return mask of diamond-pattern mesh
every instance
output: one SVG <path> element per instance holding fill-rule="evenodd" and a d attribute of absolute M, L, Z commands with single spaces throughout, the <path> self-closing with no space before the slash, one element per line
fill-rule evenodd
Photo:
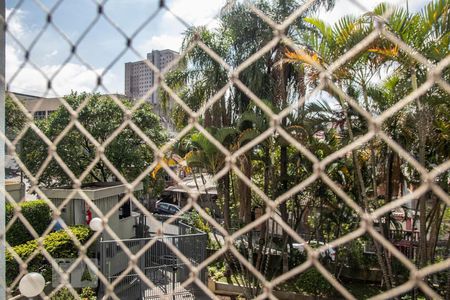
<path fill-rule="evenodd" d="M 188 279 L 181 283 L 182 288 L 195 283 L 209 298 L 218 299 L 200 278 L 201 271 L 227 252 L 239 264 L 256 278 L 262 290 L 256 299 L 276 299 L 274 292 L 275 287 L 311 267 L 316 268 L 327 281 L 346 299 L 356 298 L 320 261 L 320 253 L 331 247 L 339 247 L 367 234 L 391 256 L 398 260 L 409 271 L 409 279 L 396 287 L 388 290 L 372 299 L 388 299 L 416 288 L 432 299 L 441 299 L 440 295 L 424 281 L 425 277 L 450 268 L 450 258 L 421 268 L 417 266 L 400 251 L 374 227 L 374 222 L 392 210 L 429 192 L 433 192 L 439 200 L 450 206 L 450 197 L 436 182 L 436 178 L 450 169 L 450 159 L 429 170 L 382 129 L 382 124 L 435 86 L 449 93 L 450 86 L 441 76 L 450 63 L 449 56 L 436 63 L 432 63 L 419 52 L 392 32 L 382 21 L 394 12 L 388 9 L 375 25 L 372 31 L 356 45 L 326 65 L 316 61 L 310 61 L 311 67 L 319 74 L 320 82 L 308 95 L 277 113 L 239 78 L 243 72 L 281 42 L 303 55 L 308 55 L 307 50 L 296 44 L 285 32 L 287 28 L 313 6 L 316 1 L 299 1 L 298 6 L 291 15 L 281 22 L 274 21 L 250 1 L 246 2 L 248 10 L 273 29 L 273 38 L 237 67 L 232 67 L 197 36 L 181 55 L 162 71 L 147 60 L 148 66 L 159 80 L 148 92 L 147 97 L 162 89 L 189 115 L 189 123 L 172 139 L 160 148 L 136 124 L 131 117 L 145 102 L 144 98 L 135 102 L 133 107 L 126 107 L 117 96 L 110 96 L 123 113 L 125 121 L 103 141 L 97 141 L 78 119 L 80 111 L 90 102 L 89 97 L 75 109 L 62 96 L 58 99 L 71 116 L 70 122 L 54 140 L 50 140 L 34 122 L 34 119 L 13 92 L 8 94 L 26 117 L 28 122 L 12 141 L 4 133 L 0 134 L 8 150 L 31 183 L 29 193 L 35 193 L 49 205 L 53 212 L 53 222 L 40 236 L 24 216 L 12 196 L 4 190 L 6 201 L 14 207 L 14 216 L 5 227 L 7 232 L 15 222 L 20 221 L 38 242 L 36 249 L 24 262 L 7 242 L 6 248 L 21 267 L 18 275 L 6 288 L 8 297 L 12 297 L 21 278 L 28 273 L 27 264 L 38 255 L 42 255 L 57 271 L 62 278 L 61 285 L 51 290 L 46 289 L 40 296 L 46 298 L 51 297 L 65 286 L 77 298 L 81 297 L 70 283 L 68 274 L 83 262 L 93 269 L 106 289 L 104 297 L 118 299 L 114 289 L 129 273 L 137 274 L 148 287 L 157 288 L 139 267 L 138 260 L 154 243 L 147 243 L 138 253 L 133 253 L 108 224 L 108 220 L 129 199 L 149 220 L 156 221 L 153 215 L 135 196 L 134 191 L 145 177 L 159 164 L 175 182 L 181 184 L 182 180 L 167 164 L 163 158 L 173 145 L 192 130 L 197 130 L 224 155 L 224 168 L 214 174 L 213 181 L 219 181 L 230 171 L 266 205 L 266 212 L 236 231 L 229 232 L 197 202 L 200 193 L 180 184 L 191 197 L 183 212 L 193 208 L 225 239 L 218 251 L 196 266 L 172 243 L 165 244 L 190 271 Z M 272 279 L 268 279 L 241 253 L 236 245 L 238 240 L 271 218 L 296 244 L 306 242 L 277 212 L 280 205 L 312 184 L 319 181 L 336 195 L 359 217 L 360 227 L 316 249 L 305 244 L 307 261 Z M 116 65 L 128 50 L 140 57 L 139 51 L 134 47 L 133 40 L 162 11 L 167 11 L 188 28 L 190 24 L 172 12 L 169 5 L 162 0 L 157 10 L 149 13 L 144 22 L 133 33 L 128 34 L 110 17 L 105 9 L 109 1 L 93 1 L 97 10 L 96 16 L 76 40 L 72 40 L 53 22 L 52 14 L 64 1 L 60 0 L 50 7 L 45 6 L 41 1 L 33 0 L 46 16 L 45 25 L 29 45 L 23 45 L 20 39 L 11 33 L 9 27 L 5 26 L 7 37 L 17 44 L 25 54 L 25 62 L 37 70 L 48 81 L 46 94 L 56 93 L 52 83 L 61 71 L 64 65 L 50 77 L 34 63 L 29 54 L 46 31 L 52 29 L 66 42 L 70 50 L 65 63 L 75 58 L 98 77 L 94 91 L 107 90 L 102 78 Z M 348 94 L 333 79 L 335 74 L 379 38 L 389 41 L 411 60 L 427 69 L 428 77 L 424 83 L 407 96 L 375 116 Z M 326 172 L 327 167 L 336 160 L 358 150 L 375 138 L 384 143 L 420 174 L 421 184 L 412 192 L 373 211 L 366 210 L 352 196 L 347 194 Z M 43 240 L 52 230 L 64 207 L 74 198 L 77 193 L 103 221 L 105 231 L 129 258 L 129 266 L 111 282 L 101 272 L 87 254 L 87 249 L 99 239 L 101 232 L 96 232 L 86 243 L 81 243 L 65 223 L 61 224 L 79 250 L 79 255 L 69 269 L 63 271 L 43 246 Z M 344 147 L 323 158 L 319 158 L 304 144 L 290 134 L 282 121 L 308 101 L 326 89 L 344 101 L 344 107 L 358 114 L 367 123 L 368 129 Z M 313 166 L 311 174 L 292 188 L 272 199 L 261 190 L 254 181 L 246 176 L 239 165 L 242 156 L 274 134 L 281 137 L 308 159 Z M 269 119 L 269 126 L 256 137 L 238 149 L 231 150 L 223 145 L 201 124 L 201 117 L 232 87 L 244 93 Z M 165 81 L 165 76 L 173 66 L 177 65 L 195 48 L 199 48 L 228 73 L 228 81 L 223 83 L 223 87 L 195 112 L 184 101 Z M 129 128 L 153 150 L 155 159 L 134 181 L 129 182 L 105 155 L 105 150 L 122 132 L 125 128 Z M 87 63 L 78 52 L 79 45 L 100 20 L 109 23 L 123 38 L 123 48 L 100 74 Z M 99 161 L 104 164 L 126 188 L 123 198 L 105 215 L 81 187 L 84 180 Z M 58 146 L 67 134 L 75 129 L 96 147 L 95 159 L 78 178 L 57 152 Z M 73 192 L 56 207 L 39 185 L 39 178 L 52 161 L 56 162 L 73 182 Z M 35 174 L 28 170 L 18 154 L 17 147 L 27 131 L 33 131 L 48 147 L 48 157 Z M 23 69 L 19 68 L 5 83 L 7 89 Z M 175 216 L 162 223 L 158 234 L 162 235 L 163 227 L 177 220 Z M 24 1 L 18 1 L 9 18 L 23 5 Z M 364 9 L 364 1 L 352 1 L 352 5 Z"/>

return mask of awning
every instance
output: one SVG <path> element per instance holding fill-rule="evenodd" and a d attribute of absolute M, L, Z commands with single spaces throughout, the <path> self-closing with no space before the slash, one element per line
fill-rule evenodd
<path fill-rule="evenodd" d="M 194 176 L 190 175 L 186 177 L 179 183 L 175 185 L 169 187 L 164 190 L 167 192 L 171 192 L 188 193 L 187 190 L 194 194 L 197 193 L 202 194 L 217 195 L 217 187 L 216 183 L 212 180 L 212 176 L 204 173 L 203 176 L 196 174 L 194 180 Z"/>

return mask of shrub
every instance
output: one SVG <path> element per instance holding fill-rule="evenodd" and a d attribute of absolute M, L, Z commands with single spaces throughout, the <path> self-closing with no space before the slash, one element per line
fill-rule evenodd
<path fill-rule="evenodd" d="M 51 300 L 70 300 L 75 299 L 75 298 L 69 290 L 70 289 L 65 288 L 61 288 L 56 294 L 51 297 Z"/>
<path fill-rule="evenodd" d="M 367 270 L 371 268 L 378 267 L 378 261 L 375 254 L 364 253 L 364 243 L 371 243 L 370 239 L 358 239 L 354 240 L 344 247 L 341 247 L 338 249 L 339 251 L 340 262 L 343 262 L 345 265 L 354 270 Z"/>
<path fill-rule="evenodd" d="M 198 212 L 194 210 L 194 211 L 191 212 L 184 215 L 185 221 L 189 225 L 194 227 L 203 232 L 207 233 L 211 233 L 212 231 L 211 227 L 210 226 L 207 222 L 207 221 L 203 219 Z M 204 210 L 209 214 L 210 214 L 210 210 L 207 208 Z"/>
<path fill-rule="evenodd" d="M 51 297 L 51 300 L 75 300 L 75 298 L 71 292 L 66 288 L 62 288 L 62 289 L 58 291 L 55 295 Z M 97 298 L 93 289 L 89 287 L 84 287 L 80 292 L 79 288 L 77 291 L 79 295 L 82 300 L 96 300 Z"/>
<path fill-rule="evenodd" d="M 334 290 L 333 286 L 323 277 L 321 273 L 314 268 L 310 268 L 296 277 L 295 286 L 297 292 L 301 292 L 316 296 L 327 295 L 332 294 Z"/>
<path fill-rule="evenodd" d="M 217 281 L 224 277 L 225 277 L 225 266 L 220 267 L 216 266 L 209 266 L 208 269 L 208 274 L 213 280 Z"/>
<path fill-rule="evenodd" d="M 93 289 L 89 287 L 84 287 L 86 288 L 83 288 L 80 295 L 83 300 L 85 299 L 88 300 L 95 300 L 96 298 L 95 293 Z"/>
<path fill-rule="evenodd" d="M 75 258 L 79 256 L 78 249 L 65 230 L 61 230 L 56 232 L 51 233 L 44 238 L 43 245 L 46 251 L 54 258 Z M 43 255 L 40 251 L 28 264 L 27 272 L 37 272 L 42 273 L 47 282 L 51 280 L 51 276 L 52 268 L 50 263 Z M 24 261 L 34 253 L 38 246 L 37 240 L 32 240 L 23 244 L 13 247 L 13 249 L 22 260 Z M 10 252 L 6 253 L 6 274 L 8 285 L 12 282 L 19 273 L 19 265 Z M 92 236 L 93 232 L 88 227 L 80 225 L 69 227 L 72 233 L 76 236 L 79 241 L 83 244 Z"/>
<path fill-rule="evenodd" d="M 207 248 L 210 249 L 218 249 L 217 246 L 217 242 L 211 238 L 212 229 L 210 225 L 197 211 L 194 210 L 190 212 L 183 215 L 184 221 L 187 224 L 207 234 L 208 239 L 207 243 Z M 211 212 L 209 208 L 205 208 L 206 213 L 210 214 L 211 216 Z"/>
<path fill-rule="evenodd" d="M 36 200 L 34 201 L 29 201 L 18 204 L 23 215 L 38 234 L 41 235 L 47 228 L 50 224 L 52 219 L 51 216 L 51 212 L 50 208 L 44 200 Z M 9 229 L 6 234 L 6 241 L 12 246 L 18 245 L 34 239 L 34 238 L 19 218 L 17 219 Z M 11 204 L 7 204 L 5 208 L 6 210 L 6 224 L 14 217 L 14 208 Z"/>
<path fill-rule="evenodd" d="M 302 252 L 301 252 L 297 249 L 292 249 L 290 255 L 288 256 L 289 262 L 288 261 L 290 270 L 291 269 L 296 267 L 300 265 L 306 261 L 307 260 L 307 256 L 306 251 Z"/>

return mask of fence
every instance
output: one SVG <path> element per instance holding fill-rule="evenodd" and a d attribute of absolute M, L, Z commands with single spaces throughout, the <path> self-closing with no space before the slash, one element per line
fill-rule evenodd
<path fill-rule="evenodd" d="M 195 233 L 193 234 L 180 235 L 161 237 L 141 238 L 121 241 L 134 255 L 148 244 L 152 244 L 144 254 L 139 257 L 139 267 L 142 272 L 154 285 L 150 286 L 140 279 L 140 274 L 136 273 L 129 273 L 122 278 L 121 274 L 128 266 L 130 261 L 126 253 L 124 253 L 116 241 L 100 241 L 100 249 L 99 254 L 101 270 L 110 283 L 116 283 L 115 292 L 119 298 L 134 299 L 156 299 L 163 295 L 171 294 L 174 299 L 196 299 L 200 297 L 201 292 L 195 285 L 184 288 L 180 285 L 189 278 L 189 267 L 179 259 L 170 249 L 167 245 L 169 244 L 178 249 L 189 261 L 192 265 L 196 266 L 206 259 L 207 234 L 203 233 Z M 202 283 L 206 284 L 206 273 L 204 269 L 199 276 Z M 105 294 L 106 289 L 105 284 L 101 284 L 99 294 L 101 296 Z M 183 224 L 177 226 L 185 227 Z"/>
<path fill-rule="evenodd" d="M 142 64 L 154 74 L 153 83 L 131 104 L 109 91 L 104 78 L 127 50 L 141 57 L 133 42 L 162 11 L 190 30 L 191 25 L 171 10 L 171 3 L 161 0 L 153 12 L 141 11 L 146 19 L 129 34 L 110 16 L 109 6 L 114 1 L 92 1 L 94 17 L 75 40 L 61 29 L 54 17 L 63 1 L 56 1 L 52 6 L 33 0 L 44 24 L 29 43 L 23 43 L 13 22 L 27 1 L 7 2 L 9 16 L 3 15 L 3 35 L 23 53 L 22 64 L 6 77 L 1 60 L 2 77 L 8 91 L 27 64 L 35 69 L 46 83 L 45 95 L 55 93 L 55 82 L 64 67 L 75 59 L 94 76 L 94 91 L 106 90 L 114 106 L 105 113 L 112 124 L 116 113 L 120 113 L 120 123 L 104 135 L 96 125 L 102 118 L 85 119 L 85 110 L 96 98 L 90 95 L 75 99 L 56 95 L 61 107 L 55 115 L 65 120 L 59 129 L 44 127 L 38 119 L 47 116 L 54 121 L 51 113 L 31 114 L 17 93 L 0 91 L 18 110 L 18 116 L 5 115 L 7 125 L 23 116 L 23 122 L 12 136 L 3 129 L 0 136 L 29 183 L 28 194 L 34 193 L 46 201 L 53 211 L 53 221 L 44 232 L 36 232 L 18 208 L 18 201 L 1 185 L 5 201 L 14 208 L 14 217 L 0 228 L 2 271 L 4 267 L 4 248 L 9 263 L 18 265 L 18 273 L 6 283 L 4 271 L 0 275 L 0 286 L 9 298 L 17 296 L 20 279 L 34 270 L 28 268 L 38 256 L 54 266 L 62 281 L 58 287 L 40 292 L 42 298 L 52 298 L 65 287 L 74 298 L 80 298 L 80 291 L 72 287 L 68 275 L 82 261 L 95 270 L 101 285 L 101 298 L 124 299 L 135 293 L 137 298 L 179 296 L 195 284 L 208 298 L 219 299 L 204 283 L 207 267 L 221 259 L 227 261 L 232 271 L 241 270 L 241 276 L 254 293 L 246 297 L 277 299 L 273 292 L 291 279 L 314 267 L 342 298 L 357 299 L 346 282 L 339 279 L 320 258 L 330 248 L 344 248 L 349 242 L 363 237 L 373 240 L 385 281 L 383 289 L 371 299 L 390 299 L 410 293 L 413 298 L 420 293 L 432 299 L 445 298 L 445 285 L 437 287 L 428 280 L 436 275 L 449 277 L 450 260 L 447 253 L 441 260 L 434 259 L 432 248 L 443 229 L 447 239 L 445 213 L 450 201 L 448 190 L 448 141 L 444 137 L 448 119 L 445 115 L 449 96 L 448 68 L 450 61 L 448 54 L 449 1 L 433 1 L 422 17 L 408 18 L 388 5 L 358 21 L 344 20 L 334 30 L 306 17 L 321 7 L 332 7 L 333 1 L 227 1 L 217 16 L 229 31 L 217 40 L 200 29 L 187 31 L 181 54 L 160 70 L 149 58 Z M 177 217 L 168 218 L 149 240 L 123 240 L 108 226 L 108 222 L 129 199 L 149 220 L 158 223 L 151 212 L 133 194 L 134 189 L 160 167 L 190 196 L 178 216 L 192 209 L 216 234 L 216 249 L 210 257 L 204 258 L 204 243 L 185 243 L 185 236 L 164 237 L 164 227 L 176 221 Z M 103 220 L 104 229 L 113 239 L 100 242 L 102 263 L 99 269 L 91 260 L 88 251 L 102 235 L 98 231 L 82 243 L 66 224 L 61 224 L 78 251 L 72 267 L 64 271 L 57 267 L 46 242 L 63 209 L 75 194 L 82 196 L 86 204 Z M 194 131 L 191 139 L 197 141 L 196 155 L 204 155 L 191 168 L 206 169 L 219 185 L 217 192 L 223 205 L 224 223 L 219 223 L 196 201 L 208 188 L 195 189 L 185 186 L 166 158 L 184 137 Z M 418 250 L 421 261 L 412 261 L 395 246 L 381 226 L 390 226 L 389 212 L 413 202 L 417 217 L 421 218 Z M 98 21 L 109 25 L 123 41 L 123 49 L 99 71 L 84 59 L 80 49 L 86 36 L 98 26 Z M 155 141 L 159 133 L 139 127 L 148 119 L 137 117 L 153 93 L 172 103 L 171 108 L 179 115 L 171 121 L 184 123 L 172 139 Z M 269 277 L 263 262 L 266 251 L 250 238 L 236 246 L 251 230 L 270 222 L 272 228 L 282 228 L 281 255 L 283 271 Z M 108 173 L 105 180 L 114 178 L 126 185 L 128 191 L 108 213 L 102 213 L 81 187 L 88 178 L 105 175 L 99 169 Z M 337 215 L 354 225 L 345 228 L 340 225 L 328 230 L 327 241 L 316 248 L 309 246 L 293 223 L 287 223 L 287 209 L 294 210 L 301 219 L 306 213 L 305 207 L 320 208 L 320 214 L 308 216 L 319 231 Z M 60 66 L 50 73 L 34 61 L 33 52 L 43 35 L 51 29 L 67 47 L 67 57 Z M 301 118 L 307 104 L 314 103 L 325 92 L 340 108 L 309 112 L 315 121 L 328 117 L 327 125 L 311 133 L 305 129 L 308 122 Z M 20 221 L 37 241 L 29 254 L 7 243 L 7 230 Z M 60 205 L 54 206 L 40 187 L 55 184 L 56 178 L 75 189 Z M 387 73 L 394 67 L 398 76 L 383 90 L 375 90 L 360 77 L 369 72 L 373 78 Z M 304 244 L 306 260 L 293 266 L 287 264 L 289 243 Z M 139 160 L 133 158 L 131 163 L 113 158 L 146 146 L 151 153 L 139 169 Z M 198 68 L 196 73 L 187 73 L 184 91 L 179 89 L 171 70 L 187 61 L 185 68 Z M 83 154 L 92 159 L 78 170 L 77 143 L 66 144 L 73 136 L 80 137 L 89 145 Z M 231 143 L 214 129 L 234 125 L 243 129 Z M 346 4 L 336 0 L 336 8 L 355 7 L 366 13 L 366 1 L 351 0 Z M 415 184 L 412 192 L 396 195 L 401 177 Z M 227 217 L 242 220 L 242 227 L 232 233 L 227 232 Z M 251 219 L 252 200 L 265 209 L 260 217 Z M 405 274 L 393 277 L 390 266 L 393 260 L 402 266 Z M 117 273 L 108 271 L 108 263 L 125 263 L 127 268 Z M 205 86 L 201 93 L 189 93 L 203 82 Z M 120 149 L 112 154 L 109 147 L 117 142 Z M 401 128 L 415 127 L 399 138 Z M 142 142 L 128 148 L 133 136 Z M 383 194 L 378 194 L 380 180 L 384 182 Z M 408 88 L 394 85 L 395 81 L 408 84 Z M 158 278 L 176 282 L 176 288 Z M 380 173 L 388 174 L 387 180 L 378 178 Z M 131 287 L 124 296 L 121 286 Z M 274 244 L 268 236 L 265 247 Z M 3 38 L 1 50 L 8 52 Z M 124 259 L 108 260 L 120 254 Z M 357 62 L 365 66 L 360 69 L 354 67 Z M 234 204 L 227 196 L 240 200 Z M 407 144 L 408 137 L 418 142 Z M 444 141 L 439 145 L 436 135 Z"/>

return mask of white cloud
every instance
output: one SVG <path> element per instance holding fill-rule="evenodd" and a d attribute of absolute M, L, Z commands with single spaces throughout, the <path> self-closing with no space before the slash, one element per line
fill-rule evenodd
<path fill-rule="evenodd" d="M 7 50 L 8 59 L 7 66 L 7 78 L 11 91 L 16 91 L 40 95 L 44 95 L 47 90 L 47 80 L 43 74 L 49 77 L 58 72 L 52 82 L 53 91 L 49 91 L 48 96 L 62 96 L 74 91 L 93 91 L 96 86 L 97 80 L 97 74 L 99 74 L 104 70 L 100 69 L 92 71 L 83 65 L 74 63 L 67 63 L 60 71 L 61 65 L 53 64 L 44 65 L 39 67 L 40 72 L 28 63 L 21 68 L 21 61 L 14 56 L 15 54 L 10 46 Z M 109 89 L 114 86 L 114 82 L 118 82 L 113 74 L 108 74 L 102 79 L 105 86 Z M 18 75 L 11 80 L 11 75 L 20 68 Z M 113 90 L 109 92 L 114 92 L 117 90 Z"/>
<path fill-rule="evenodd" d="M 154 49 L 155 50 L 169 49 L 179 51 L 181 47 L 182 41 L 182 36 L 178 34 L 178 35 L 161 34 L 161 35 L 154 36 L 137 47 L 140 53 L 146 53 L 150 52 Z"/>
<path fill-rule="evenodd" d="M 46 57 L 49 58 L 56 56 L 59 52 L 57 51 L 59 50 L 54 49 L 56 50 L 54 50 L 50 53 L 47 54 Z"/>
<path fill-rule="evenodd" d="M 322 19 L 326 20 L 327 24 L 334 24 L 338 20 L 344 16 L 349 15 L 353 15 L 358 16 L 370 11 L 378 5 L 384 2 L 388 2 L 393 5 L 404 5 L 406 0 L 393 0 L 389 1 L 383 0 L 373 0 L 369 1 L 355 0 L 337 0 L 335 6 L 333 9 L 329 11 L 322 9 L 318 12 L 318 16 Z"/>
<path fill-rule="evenodd" d="M 210 28 L 217 27 L 218 23 L 217 18 L 221 9 L 225 4 L 226 0 L 192 0 L 188 1 L 184 0 L 173 0 L 167 4 L 170 10 L 177 16 L 183 20 L 189 25 L 200 26 L 206 26 Z M 156 50 L 165 49 L 171 49 L 176 51 L 180 50 L 183 39 L 182 32 L 186 29 L 172 14 L 167 11 L 163 13 L 162 24 L 168 24 L 168 30 L 164 30 L 164 32 L 158 35 L 156 35 L 141 43 L 137 48 L 139 52 L 144 54 L 150 52 L 154 49 Z"/>
<path fill-rule="evenodd" d="M 14 14 L 12 14 L 13 10 L 9 8 L 6 8 L 5 11 L 6 18 L 8 26 L 8 34 L 10 34 L 18 38 L 22 37 L 26 31 L 23 22 L 23 18 L 25 17 L 25 13 L 23 10 L 17 9 L 14 12 Z"/>
<path fill-rule="evenodd" d="M 16 10 L 12 15 L 12 9 L 6 9 L 6 14 L 8 21 L 8 30 L 6 50 L 6 79 L 8 83 L 16 71 L 21 70 L 10 85 L 11 90 L 14 90 L 36 94 L 45 93 L 47 86 L 45 78 L 29 64 L 22 66 L 24 60 L 22 51 L 13 41 L 9 35 L 13 35 L 26 46 L 36 34 L 37 28 L 30 24 L 33 11 Z M 218 26 L 217 16 L 227 0 L 172 0 L 167 4 L 171 11 L 182 19 L 195 26 L 206 25 L 210 28 Z M 103 66 L 96 66 L 95 73 L 80 63 L 71 62 L 65 65 L 53 82 L 54 89 L 60 94 L 66 94 L 72 90 L 81 91 L 91 91 L 96 85 L 96 73 L 101 74 Z M 137 44 L 137 50 L 144 55 L 154 49 L 167 49 L 179 50 L 182 42 L 182 32 L 186 29 L 169 12 L 165 11 L 161 19 L 161 24 L 154 36 Z M 354 14 L 358 15 L 365 12 L 357 7 L 353 2 L 357 1 L 370 10 L 384 0 L 373 0 L 369 1 L 357 0 L 337 0 L 336 7 L 330 12 L 318 12 L 319 16 L 331 23 L 346 14 Z M 68 52 L 66 48 L 55 40 L 55 47 L 47 47 L 38 58 L 40 70 L 49 77 L 62 66 L 55 60 L 59 58 L 63 59 Z M 113 69 L 104 79 L 104 83 L 111 92 L 123 91 L 123 79 L 122 66 Z M 413 9 L 424 4 L 427 0 L 410 0 L 410 8 Z M 396 3 L 404 4 L 406 0 L 391 0 Z M 32 55 L 38 55 L 34 49 Z"/>
<path fill-rule="evenodd" d="M 196 26 L 207 25 L 212 22 L 213 22 L 220 12 L 221 8 L 226 4 L 226 0 L 192 0 L 188 1 L 184 0 L 175 0 L 168 5 L 171 11 L 176 15 L 187 22 L 188 24 Z M 165 16 L 167 18 L 174 18 L 166 11 Z"/>
<path fill-rule="evenodd" d="M 61 96 L 70 93 L 72 90 L 77 91 L 91 91 L 95 88 L 97 81 L 97 75 L 104 71 L 100 68 L 92 71 L 82 64 L 76 63 L 66 63 L 62 69 L 60 64 L 49 63 L 38 66 L 39 71 L 29 63 L 24 63 L 24 58 L 22 49 L 7 36 L 6 47 L 6 67 L 5 69 L 6 81 L 11 91 L 29 93 L 35 95 L 45 95 L 47 92 L 47 80 L 44 76 L 51 77 L 60 69 L 60 71 L 52 81 L 52 86 L 55 91 L 49 91 L 48 96 Z M 21 41 L 26 41 L 27 37 L 31 32 L 27 28 L 24 22 L 25 12 L 17 10 L 8 21 L 8 31 Z M 114 93 L 118 90 L 115 84 L 118 80 L 115 75 L 109 73 L 103 79 L 104 85 Z M 50 59 L 58 54 L 58 50 L 56 49 L 45 56 Z M 7 9 L 6 13 L 7 19 L 11 14 L 12 10 Z"/>

